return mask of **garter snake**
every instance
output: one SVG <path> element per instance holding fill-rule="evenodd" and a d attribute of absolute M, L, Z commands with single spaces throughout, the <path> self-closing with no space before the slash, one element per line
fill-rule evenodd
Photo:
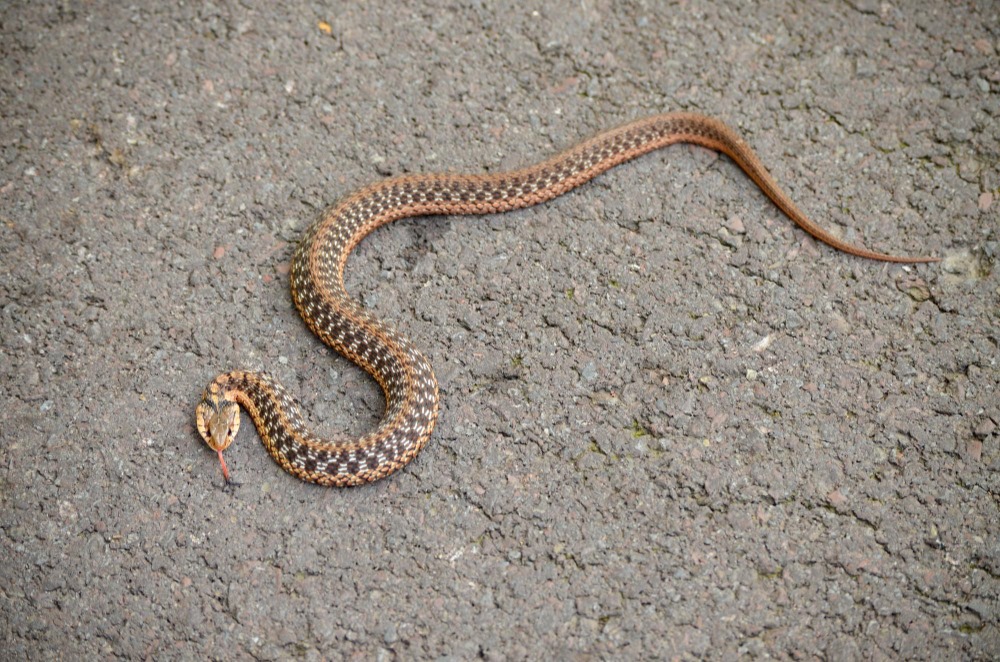
<path fill-rule="evenodd" d="M 356 439 L 327 439 L 314 434 L 304 422 L 297 404 L 284 388 L 268 373 L 235 371 L 219 375 L 208 386 L 196 411 L 197 428 L 207 445 L 217 452 L 227 484 L 230 478 L 222 454 L 238 433 L 241 405 L 253 421 L 270 455 L 286 470 L 301 479 L 323 485 L 348 486 L 374 481 L 393 473 L 411 461 L 426 444 L 435 425 L 439 404 L 438 386 L 430 363 L 411 341 L 358 304 L 345 290 L 343 274 L 349 254 L 365 236 L 380 226 L 398 219 L 424 215 L 496 213 L 535 205 L 557 197 L 617 165 L 673 143 L 693 143 L 728 155 L 790 219 L 817 239 L 843 252 L 869 259 L 902 263 L 935 262 L 939 258 L 895 256 L 859 247 L 843 241 L 811 221 L 778 186 L 751 148 L 729 127 L 717 119 L 691 113 L 667 113 L 638 120 L 600 134 L 539 163 L 514 171 L 483 175 L 421 174 L 394 177 L 363 187 L 326 210 L 304 234 L 292 258 L 290 279 L 293 301 L 309 328 L 330 346 L 373 376 L 384 392 L 387 410 L 376 429 Z"/>

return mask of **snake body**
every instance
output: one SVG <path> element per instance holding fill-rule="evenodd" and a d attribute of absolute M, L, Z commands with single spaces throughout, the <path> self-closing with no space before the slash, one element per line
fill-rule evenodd
<path fill-rule="evenodd" d="M 423 174 L 394 177 L 363 187 L 330 208 L 306 231 L 293 256 L 290 277 L 293 301 L 310 329 L 327 344 L 371 374 L 385 392 L 386 411 L 377 429 L 356 439 L 326 439 L 315 434 L 305 425 L 299 408 L 284 388 L 267 373 L 238 371 L 221 374 L 209 384 L 196 411 L 197 428 L 208 445 L 218 453 L 227 483 L 230 477 L 221 453 L 234 441 L 240 422 L 239 406 L 246 408 L 271 456 L 287 471 L 303 480 L 330 486 L 351 486 L 378 480 L 402 468 L 424 448 L 434 427 L 439 407 L 438 386 L 430 363 L 410 340 L 363 308 L 345 290 L 343 274 L 350 253 L 364 237 L 377 228 L 398 219 L 433 214 L 482 214 L 507 211 L 539 204 L 563 194 L 615 166 L 649 152 L 679 142 L 696 144 L 728 155 L 786 215 L 815 238 L 846 253 L 876 260 L 905 263 L 932 262 L 938 258 L 889 255 L 846 243 L 808 219 L 778 185 L 749 146 L 728 126 L 716 119 L 692 113 L 669 113 L 644 118 L 602 133 L 540 163 L 515 171 L 483 175 Z"/>

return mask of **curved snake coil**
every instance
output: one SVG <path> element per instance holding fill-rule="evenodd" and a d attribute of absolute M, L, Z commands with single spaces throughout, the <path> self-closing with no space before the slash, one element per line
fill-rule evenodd
<path fill-rule="evenodd" d="M 870 259 L 902 263 L 935 262 L 938 258 L 897 256 L 868 250 L 842 241 L 807 218 L 776 183 L 751 148 L 730 128 L 717 119 L 690 113 L 670 113 L 645 118 L 599 134 L 541 163 L 506 173 L 479 175 L 424 174 L 395 177 L 362 188 L 327 210 L 306 232 L 293 256 L 290 276 L 293 301 L 308 326 L 327 344 L 371 374 L 385 392 L 386 412 L 375 430 L 355 440 L 335 440 L 319 437 L 306 426 L 296 403 L 275 379 L 263 372 L 228 372 L 210 382 L 196 411 L 197 428 L 207 445 L 217 452 L 227 484 L 231 480 L 221 453 L 235 440 L 240 420 L 240 406 L 246 409 L 270 454 L 284 469 L 303 480 L 330 486 L 358 485 L 386 477 L 411 461 L 428 442 L 440 407 L 437 382 L 429 362 L 408 339 L 353 300 L 344 287 L 343 272 L 350 252 L 363 238 L 378 227 L 398 219 L 423 215 L 496 213 L 530 206 L 555 198 L 619 164 L 676 142 L 692 143 L 724 153 L 736 163 L 786 215 L 815 238 L 846 253 Z"/>

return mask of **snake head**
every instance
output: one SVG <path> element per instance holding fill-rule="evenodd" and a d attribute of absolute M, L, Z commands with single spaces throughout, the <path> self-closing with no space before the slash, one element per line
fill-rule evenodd
<path fill-rule="evenodd" d="M 198 425 L 198 432 L 212 450 L 220 452 L 226 450 L 236 437 L 236 433 L 240 431 L 240 406 L 234 402 L 226 399 L 220 394 L 209 389 L 195 411 L 196 418 Z"/>
<path fill-rule="evenodd" d="M 206 398 L 197 406 L 196 412 L 197 428 L 205 443 L 213 450 L 220 452 L 228 448 L 236 438 L 240 424 L 240 410 L 237 403 L 216 398 L 206 394 Z"/>
<path fill-rule="evenodd" d="M 237 403 L 225 397 L 218 384 L 213 383 L 206 391 L 201 402 L 196 407 L 196 425 L 201 436 L 207 445 L 213 450 L 217 452 L 224 477 L 227 484 L 231 483 L 229 472 L 221 453 L 232 444 L 236 437 L 240 424 L 240 409 Z"/>

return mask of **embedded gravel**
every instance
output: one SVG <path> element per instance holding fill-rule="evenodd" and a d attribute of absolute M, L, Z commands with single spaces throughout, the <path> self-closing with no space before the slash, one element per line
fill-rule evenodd
<path fill-rule="evenodd" d="M 485 2 L 360 3 L 168 2 L 127 3 L 15 2 L 0 6 L 0 398 L 0 636 L 4 659 L 732 659 L 738 656 L 808 659 L 987 659 L 1000 657 L 1000 279 L 1000 9 L 995 2 L 809 3 L 555 1 L 501 12 Z M 298 394 L 317 428 L 359 434 L 377 422 L 383 402 L 375 383 L 312 336 L 291 305 L 286 278 L 293 243 L 320 209 L 360 185 L 394 173 L 497 170 L 525 165 L 600 130 L 651 113 L 681 108 L 715 115 L 738 127 L 805 211 L 848 240 L 891 252 L 940 255 L 938 265 L 900 266 L 864 261 L 819 245 L 790 223 L 729 160 L 703 149 L 677 145 L 624 166 L 540 208 L 489 217 L 409 219 L 380 230 L 359 248 L 348 269 L 349 290 L 426 350 L 441 383 L 443 410 L 432 442 L 410 466 L 384 482 L 351 490 L 323 489 L 294 480 L 269 459 L 248 421 L 226 458 L 241 487 L 223 490 L 217 461 L 193 429 L 193 410 L 203 388 L 220 370 L 268 368 Z"/>

